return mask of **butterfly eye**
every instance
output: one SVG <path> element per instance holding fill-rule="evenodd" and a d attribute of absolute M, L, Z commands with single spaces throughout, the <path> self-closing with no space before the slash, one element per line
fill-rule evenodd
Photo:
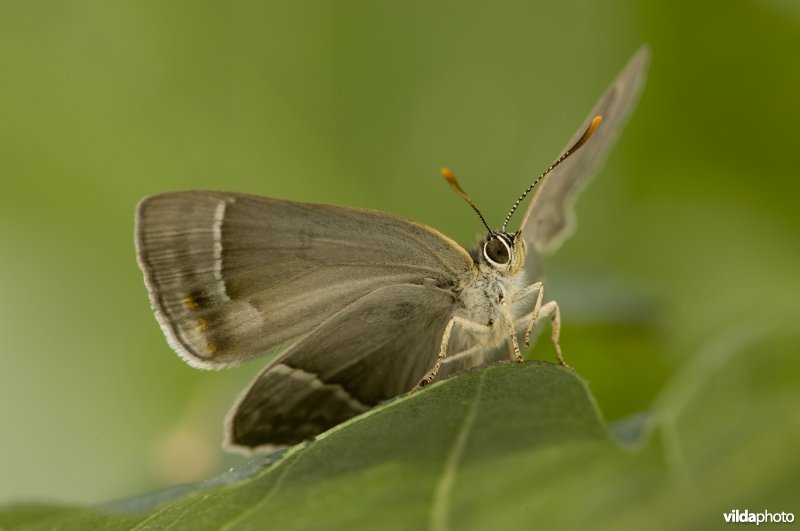
<path fill-rule="evenodd" d="M 511 254 L 511 250 L 508 244 L 501 238 L 493 235 L 485 244 L 483 249 L 484 255 L 489 262 L 493 265 L 500 266 L 507 266 L 510 261 Z"/>

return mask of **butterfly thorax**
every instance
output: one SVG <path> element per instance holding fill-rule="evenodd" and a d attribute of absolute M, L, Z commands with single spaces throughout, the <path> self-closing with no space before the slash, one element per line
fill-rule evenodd
<path fill-rule="evenodd" d="M 527 281 L 524 269 L 525 251 L 524 241 L 515 234 L 501 233 L 489 233 L 471 252 L 477 271 L 470 284 L 464 287 L 460 295 L 464 311 L 463 316 L 471 321 L 491 327 L 491 337 L 507 337 L 509 332 L 507 320 L 504 314 L 502 302 L 506 301 L 513 312 L 513 295 L 525 287 Z M 488 340 L 494 342 L 490 338 L 482 338 L 482 342 Z"/>

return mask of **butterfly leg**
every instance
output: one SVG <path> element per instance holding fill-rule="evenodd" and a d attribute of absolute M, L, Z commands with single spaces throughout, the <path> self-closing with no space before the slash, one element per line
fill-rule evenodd
<path fill-rule="evenodd" d="M 455 372 L 461 372 L 470 368 L 481 365 L 486 364 L 486 349 L 484 345 L 478 343 L 459 352 L 448 356 L 443 360 L 442 369 L 447 369 L 450 367 L 460 367 Z M 453 373 L 452 369 L 447 373 Z"/>
<path fill-rule="evenodd" d="M 503 310 L 503 314 L 506 324 L 511 331 L 511 348 L 516 361 L 521 363 L 524 359 L 521 353 L 518 341 L 513 319 L 507 299 L 504 298 L 499 302 Z"/>
<path fill-rule="evenodd" d="M 541 310 L 543 299 L 543 286 L 542 282 L 536 282 L 513 294 L 512 299 L 512 303 L 531 297 L 535 295 L 536 299 L 533 309 L 530 314 L 522 319 L 523 322 L 526 318 L 530 318 L 530 325 L 526 329 L 524 337 L 524 342 L 526 347 L 530 347 L 530 337 L 534 323 Z"/>
<path fill-rule="evenodd" d="M 525 329 L 524 340 L 526 347 L 530 345 L 530 337 L 533 329 L 542 319 L 549 318 L 551 321 L 551 339 L 554 346 L 559 363 L 564 366 L 570 367 L 565 361 L 560 346 L 560 329 L 561 323 L 559 305 L 554 301 L 550 301 L 543 305 L 543 284 L 539 281 L 515 293 L 511 301 L 520 300 L 532 296 L 535 292 L 536 300 L 533 309 L 529 315 L 519 320 L 516 324 L 520 324 L 527 321 L 527 325 Z"/>
<path fill-rule="evenodd" d="M 536 282 L 516 292 L 512 295 L 511 302 L 515 303 L 519 301 L 530 297 L 542 291 L 543 283 L 541 282 Z"/>
<path fill-rule="evenodd" d="M 465 330 L 481 333 L 488 333 L 491 329 L 489 326 L 474 322 L 459 316 L 454 316 L 448 323 L 445 328 L 441 341 L 439 354 L 435 364 L 425 377 L 421 379 L 415 388 L 421 388 L 431 383 L 435 378 L 446 356 L 452 330 L 455 324 L 458 324 Z"/>

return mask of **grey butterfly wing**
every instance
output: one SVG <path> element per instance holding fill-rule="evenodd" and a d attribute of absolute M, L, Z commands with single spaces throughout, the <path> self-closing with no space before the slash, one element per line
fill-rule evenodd
<path fill-rule="evenodd" d="M 233 365 L 264 352 L 296 342 L 334 314 L 369 293 L 386 286 L 400 284 L 430 285 L 448 289 L 472 269 L 472 261 L 464 249 L 433 229 L 389 214 L 352 208 L 294 202 L 240 194 L 202 191 L 187 191 L 155 195 L 142 200 L 137 209 L 136 234 L 137 255 L 156 316 L 171 346 L 189 363 L 199 368 L 216 368 Z"/>
<path fill-rule="evenodd" d="M 266 449 L 294 444 L 310 438 L 390 398 L 412 389 L 435 363 L 444 329 L 456 309 L 452 293 L 429 285 L 402 284 L 389 286 L 371 292 L 336 313 L 275 360 L 258 375 L 231 410 L 226 423 L 226 445 L 233 448 Z"/>
<path fill-rule="evenodd" d="M 596 115 L 603 115 L 603 121 L 586 144 L 557 167 L 540 182 L 524 214 L 520 227 L 530 253 L 548 254 L 556 250 L 571 233 L 574 222 L 572 208 L 577 195 L 602 164 L 607 153 L 615 141 L 634 107 L 644 82 L 650 54 L 648 47 L 641 47 L 602 96 L 587 118 L 566 146 L 564 152 L 576 143 Z"/>

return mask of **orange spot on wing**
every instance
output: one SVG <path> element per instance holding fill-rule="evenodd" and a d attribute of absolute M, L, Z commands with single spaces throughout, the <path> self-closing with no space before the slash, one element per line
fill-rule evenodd
<path fill-rule="evenodd" d="M 196 310 L 200 307 L 198 303 L 191 293 L 184 294 L 183 302 L 185 307 L 189 310 Z"/>

